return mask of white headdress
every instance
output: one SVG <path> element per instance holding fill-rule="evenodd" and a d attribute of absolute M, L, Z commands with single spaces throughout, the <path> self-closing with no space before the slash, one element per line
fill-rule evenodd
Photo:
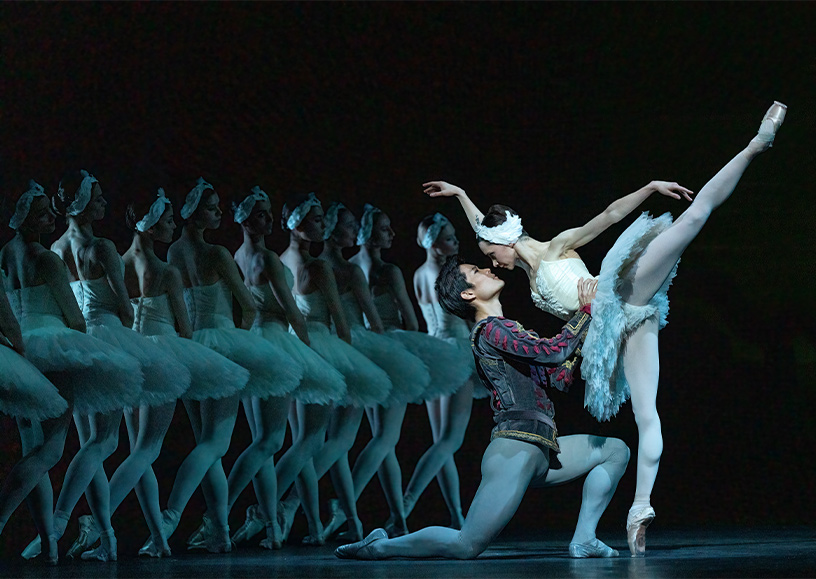
<path fill-rule="evenodd" d="M 356 244 L 359 246 L 363 246 L 370 239 L 373 229 L 374 217 L 383 211 L 368 203 L 364 205 L 364 211 L 360 221 L 360 226 L 358 233 Z"/>
<path fill-rule="evenodd" d="M 234 221 L 239 224 L 244 222 L 249 216 L 255 204 L 259 201 L 269 201 L 269 198 L 267 194 L 257 186 L 256 186 L 251 189 L 251 193 L 238 204 L 233 204 L 234 217 Z"/>
<path fill-rule="evenodd" d="M 343 209 L 347 209 L 346 206 L 339 202 L 333 202 L 326 211 L 323 218 L 324 230 L 323 239 L 326 240 L 331 236 L 337 224 L 340 210 Z"/>
<path fill-rule="evenodd" d="M 91 198 L 93 184 L 99 181 L 85 170 L 81 170 L 81 174 L 83 178 L 72 203 L 65 208 L 65 212 L 66 216 L 73 216 L 82 213 L 86 208 Z M 64 190 L 60 182 L 58 193 L 61 198 L 64 194 Z"/>
<path fill-rule="evenodd" d="M 475 228 L 477 237 L 482 239 L 490 243 L 501 245 L 510 245 L 516 243 L 521 237 L 523 233 L 523 229 L 520 216 L 511 214 L 510 211 L 505 211 L 506 219 L 503 223 L 494 227 L 489 227 L 483 226 L 479 220 Z"/>
<path fill-rule="evenodd" d="M 286 228 L 291 231 L 295 229 L 304 219 L 312 207 L 323 207 L 313 192 L 310 192 L 306 200 L 292 210 L 286 222 Z"/>
<path fill-rule="evenodd" d="M 182 218 L 187 219 L 195 212 L 201 199 L 203 192 L 207 190 L 214 190 L 213 186 L 207 182 L 201 177 L 198 178 L 196 186 L 186 195 L 185 202 L 180 212 Z"/>
<path fill-rule="evenodd" d="M 440 213 L 436 212 L 433 217 L 433 221 L 426 231 L 420 243 L 421 247 L 428 249 L 433 245 L 438 237 L 441 230 L 443 228 L 450 223 L 448 219 Z"/>
<path fill-rule="evenodd" d="M 23 193 L 16 203 L 15 212 L 11 218 L 9 224 L 10 228 L 17 230 L 22 224 L 28 216 L 33 199 L 37 197 L 45 197 L 44 188 L 33 180 L 29 181 L 29 190 Z"/>
<path fill-rule="evenodd" d="M 159 188 L 158 191 L 157 198 L 151 205 L 146 215 L 135 225 L 135 229 L 141 232 L 144 232 L 156 225 L 165 211 L 167 206 L 172 204 L 166 196 L 163 188 Z"/>

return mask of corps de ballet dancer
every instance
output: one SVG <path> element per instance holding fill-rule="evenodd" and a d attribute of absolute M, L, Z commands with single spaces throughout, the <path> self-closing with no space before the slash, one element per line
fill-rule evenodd
<path fill-rule="evenodd" d="M 57 254 L 40 244 L 41 235 L 53 233 L 55 225 L 52 203 L 42 187 L 32 182 L 30 189 L 19 198 L 10 224 L 17 234 L 0 252 L 0 263 L 10 303 L 20 324 L 27 357 L 58 389 L 71 406 L 79 430 L 85 419 L 95 428 L 91 432 L 83 429 L 82 446 L 70 463 L 60 497 L 67 496 L 69 489 L 77 501 L 107 455 L 108 440 L 124 405 L 138 403 L 144 379 L 140 362 L 122 350 L 86 334 L 86 321 L 69 284 L 69 270 Z M 36 453 L 37 459 L 30 462 L 32 470 L 2 497 L 1 517 L 12 511 L 28 494 L 39 536 L 22 552 L 25 558 L 37 557 L 46 544 L 46 559 L 53 564 L 57 562 L 57 541 L 64 533 L 71 510 L 53 510 L 53 491 L 48 471 L 61 458 L 71 414 L 65 414 L 56 420 L 19 423 L 24 455 Z M 99 496 L 92 509 L 102 530 L 103 559 L 116 559 L 116 543 L 106 496 Z M 82 214 L 90 200 L 91 190 L 83 191 L 79 204 L 67 206 Z"/>
<path fill-rule="evenodd" d="M 329 420 L 331 403 L 342 400 L 346 392 L 345 378 L 309 347 L 310 339 L 305 319 L 297 306 L 291 289 L 294 283 L 292 274 L 276 253 L 266 247 L 265 238 L 272 233 L 274 220 L 268 195 L 257 186 L 233 205 L 234 221 L 241 226 L 244 241 L 233 256 L 255 301 L 257 313 L 251 330 L 276 345 L 302 364 L 304 371 L 302 380 L 292 395 L 292 403 L 266 408 L 277 399 L 269 399 L 253 405 L 254 424 L 250 422 L 254 442 L 236 461 L 228 476 L 230 509 L 244 488 L 252 481 L 259 503 L 248 507 L 246 523 L 231 537 L 234 542 L 246 541 L 265 528 L 267 537 L 259 544 L 265 548 L 282 548 L 283 537 L 277 518 L 278 478 L 289 486 L 308 460 L 320 446 Z M 293 441 L 276 466 L 273 456 L 282 446 L 288 411 L 301 418 L 293 420 Z M 316 437 L 315 430 L 323 433 Z"/>
<path fill-rule="evenodd" d="M 660 421 L 656 407 L 659 371 L 658 330 L 665 326 L 668 309 L 667 292 L 681 255 L 701 230 L 713 211 L 728 199 L 751 161 L 771 146 L 785 116 L 786 106 L 776 101 L 765 114 L 757 135 L 700 190 L 689 207 L 673 223 L 669 213 L 655 219 L 644 213 L 625 230 L 603 260 L 593 318 L 583 351 L 581 373 L 586 382 L 585 405 L 598 420 L 608 420 L 630 396 L 638 430 L 637 487 L 626 525 L 628 543 L 632 557 L 645 555 L 645 531 L 656 515 L 650 501 L 663 446 Z M 674 183 L 656 181 L 614 202 L 603 212 L 581 227 L 565 230 L 544 243 L 530 237 L 522 226 L 520 217 L 507 206 L 494 205 L 485 216 L 460 188 L 441 181 L 432 181 L 424 185 L 426 193 L 432 197 L 452 196 L 458 199 L 476 233 L 480 250 L 498 267 L 513 269 L 517 264 L 527 272 L 533 301 L 538 307 L 563 319 L 569 318 L 578 308 L 575 279 L 591 276 L 576 251 L 633 211 L 653 193 L 691 201 L 692 192 Z"/>
<path fill-rule="evenodd" d="M 442 268 L 436 286 L 439 298 L 446 310 L 464 319 L 476 318 L 477 322 L 472 331 L 472 348 L 481 382 L 490 395 L 496 425 L 482 460 L 482 479 L 461 530 L 444 527 L 428 527 L 401 537 L 389 539 L 384 529 L 377 529 L 362 541 L 339 547 L 334 553 L 341 558 L 369 559 L 442 557 L 460 559 L 474 559 L 489 546 L 517 511 L 528 488 L 555 486 L 570 482 L 586 475 L 578 521 L 569 548 L 571 558 L 616 557 L 619 553 L 596 538 L 596 528 L 629 462 L 629 449 L 620 439 L 586 435 L 558 435 L 553 405 L 546 393 L 547 387 L 566 391 L 573 380 L 574 365 L 591 319 L 591 302 L 597 286 L 594 280 L 580 280 L 576 285 L 580 308 L 554 339 L 540 338 L 517 322 L 504 317 L 500 296 L 505 283 L 488 270 L 460 262 L 457 256 L 451 256 Z"/>
<path fill-rule="evenodd" d="M 370 243 L 370 229 L 360 232 L 357 221 L 349 209 L 337 201 L 329 206 L 324 217 L 324 248 L 320 256 L 332 266 L 347 320 L 351 327 L 352 345 L 368 358 L 387 372 L 394 387 L 386 402 L 365 409 L 373 436 L 359 454 L 352 470 L 343 474 L 351 477 L 356 502 L 387 456 L 397 444 L 408 403 L 422 398 L 430 384 L 430 373 L 424 361 L 412 353 L 399 341 L 385 334 L 385 328 L 375 307 L 368 279 L 361 268 L 344 257 L 342 250 Z M 388 504 L 403 503 L 401 481 L 393 481 L 389 486 L 383 486 Z M 335 506 L 332 519 L 324 531 L 330 537 L 346 519 L 346 514 L 338 511 Z M 362 539 L 362 530 L 354 529 L 351 535 L 356 540 Z M 348 460 L 347 456 L 338 463 L 340 468 L 348 469 Z M 339 503 L 331 501 L 332 508 Z"/>
<path fill-rule="evenodd" d="M 350 327 L 345 315 L 333 270 L 327 262 L 310 255 L 311 244 L 323 242 L 324 229 L 322 205 L 314 194 L 294 195 L 287 200 L 282 212 L 282 224 L 290 234 L 290 244 L 281 256 L 282 262 L 292 271 L 295 281 L 293 290 L 298 307 L 306 318 L 312 347 L 331 365 L 346 377 L 347 397 L 333 405 L 325 442 L 300 473 L 297 486 L 281 504 L 280 509 L 284 537 L 288 535 L 297 506 L 302 502 L 309 526 L 306 544 L 323 544 L 325 540 L 319 513 L 317 481 L 331 469 L 333 485 L 342 509 L 346 513 L 352 530 L 362 535 L 362 525 L 357 515 L 355 495 L 349 469 L 341 469 L 335 465 L 346 456 L 354 442 L 360 425 L 364 408 L 384 403 L 390 395 L 392 384 L 388 374 L 353 347 Z M 279 492 L 282 486 L 279 479 Z"/>

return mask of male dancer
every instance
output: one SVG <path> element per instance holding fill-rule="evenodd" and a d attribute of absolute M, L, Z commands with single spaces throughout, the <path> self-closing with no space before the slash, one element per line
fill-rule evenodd
<path fill-rule="evenodd" d="M 385 530 L 377 529 L 361 541 L 339 547 L 334 553 L 340 558 L 381 559 L 392 557 L 442 557 L 464 559 L 474 558 L 484 551 L 516 512 L 528 487 L 552 486 L 569 482 L 586 474 L 579 518 L 569 549 L 570 557 L 616 557 L 619 553 L 595 537 L 597 524 L 612 496 L 629 460 L 629 449 L 621 440 L 587 435 L 557 436 L 553 405 L 542 388 L 549 385 L 566 391 L 573 380 L 573 369 L 591 319 L 590 303 L 596 292 L 596 280 L 579 280 L 580 309 L 554 339 L 540 338 L 514 321 L 504 318 L 499 297 L 505 283 L 486 269 L 462 263 L 453 255 L 444 265 L 436 282 L 440 303 L 451 313 L 465 319 L 475 317 L 477 322 L 471 334 L 471 343 L 481 381 L 490 392 L 496 425 L 482 460 L 482 479 L 461 530 L 442 527 L 429 527 L 401 537 L 388 539 Z"/>

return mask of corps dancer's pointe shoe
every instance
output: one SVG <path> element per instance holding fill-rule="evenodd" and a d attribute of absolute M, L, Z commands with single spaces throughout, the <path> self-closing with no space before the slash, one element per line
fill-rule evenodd
<path fill-rule="evenodd" d="M 58 564 L 59 560 L 58 555 L 57 538 L 54 534 L 48 537 L 48 546 L 46 562 L 50 565 L 54 566 Z"/>
<path fill-rule="evenodd" d="M 338 547 L 335 551 L 336 557 L 343 559 L 375 559 L 370 549 L 371 544 L 378 540 L 388 539 L 388 535 L 383 528 L 373 530 L 364 540 Z"/>
<path fill-rule="evenodd" d="M 776 133 L 782 125 L 786 114 L 787 106 L 775 100 L 764 116 L 758 132 L 751 142 L 760 144 L 760 151 L 764 151 L 772 147 Z"/>
<path fill-rule="evenodd" d="M 281 549 L 283 545 L 282 534 L 279 525 L 275 522 L 270 521 L 266 523 L 266 538 L 260 542 L 260 546 L 265 549 L 276 550 Z"/>
<path fill-rule="evenodd" d="M 157 541 L 155 537 L 153 537 L 137 552 L 139 557 L 145 556 L 155 558 L 160 558 L 172 555 L 169 546 L 159 546 L 165 541 Z"/>
<path fill-rule="evenodd" d="M 165 509 L 162 513 L 161 531 L 163 538 L 168 539 L 173 534 L 179 523 L 180 515 L 169 509 Z M 153 550 L 156 548 L 153 542 L 152 535 L 142 547 L 139 552 L 145 551 L 145 552 Z"/>
<path fill-rule="evenodd" d="M 298 507 L 289 507 L 287 501 L 282 501 L 278 503 L 277 514 L 277 518 L 278 524 L 281 530 L 281 538 L 283 542 L 287 541 L 290 532 L 293 524 L 295 513 Z"/>
<path fill-rule="evenodd" d="M 630 511 L 627 520 L 626 528 L 628 545 L 631 553 L 631 557 L 641 557 L 645 556 L 645 541 L 646 529 L 655 517 L 655 512 L 650 505 L 636 511 Z"/>
<path fill-rule="evenodd" d="M 342 510 L 338 499 L 329 499 L 328 504 L 330 517 L 327 523 L 324 527 L 324 534 L 327 538 L 335 535 L 335 534 L 346 520 L 346 517 Z"/>
<path fill-rule="evenodd" d="M 206 512 L 202 517 L 202 522 L 198 529 L 188 537 L 187 542 L 187 546 L 202 543 L 204 540 L 208 522 L 212 522 L 209 516 Z"/>
<path fill-rule="evenodd" d="M 233 534 L 231 539 L 233 543 L 237 545 L 250 539 L 254 536 L 263 531 L 266 526 L 266 521 L 261 517 L 259 505 L 255 504 L 248 507 L 246 511 L 246 518 L 244 524 Z"/>
<path fill-rule="evenodd" d="M 81 554 L 82 560 L 96 560 L 104 562 L 113 562 L 117 561 L 117 542 L 112 529 L 100 533 L 100 546 L 94 550 L 85 552 Z"/>
<path fill-rule="evenodd" d="M 100 534 L 92 515 L 85 515 L 78 518 L 80 531 L 79 535 L 66 554 L 66 557 L 73 559 L 83 554 L 95 544 L 100 538 Z"/>
<path fill-rule="evenodd" d="M 570 543 L 569 548 L 569 555 L 573 558 L 602 558 L 619 557 L 619 551 L 613 549 L 602 542 L 599 539 L 595 538 L 587 543 Z"/>
<path fill-rule="evenodd" d="M 38 536 L 28 544 L 24 549 L 21 554 L 22 557 L 27 560 L 30 560 L 35 558 L 41 554 L 41 538 Z"/>

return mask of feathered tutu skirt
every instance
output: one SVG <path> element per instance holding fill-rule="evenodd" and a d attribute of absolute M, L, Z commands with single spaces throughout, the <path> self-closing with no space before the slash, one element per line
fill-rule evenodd
<path fill-rule="evenodd" d="M 635 306 L 625 303 L 620 296 L 620 289 L 633 267 L 648 245 L 656 236 L 671 225 L 672 219 L 668 213 L 655 219 L 644 212 L 624 231 L 604 258 L 598 280 L 597 294 L 592 304 L 592 319 L 582 350 L 581 374 L 586 383 L 584 405 L 594 417 L 601 421 L 609 420 L 630 397 L 630 387 L 624 375 L 622 359 L 622 346 L 628 335 L 646 320 L 657 314 L 660 329 L 666 326 L 669 307 L 667 291 L 676 273 L 677 264 L 654 297 L 645 306 Z"/>
<path fill-rule="evenodd" d="M 215 351 L 249 371 L 249 379 L 245 387 L 241 392 L 241 396 L 255 396 L 262 399 L 272 396 L 284 396 L 296 389 L 302 378 L 304 370 L 302 364 L 258 335 L 246 330 L 235 328 L 205 328 L 194 331 L 193 340 Z"/>
<path fill-rule="evenodd" d="M 422 399 L 430 383 L 431 379 L 428 367 L 420 358 L 410 352 L 401 342 L 386 335 L 377 334 L 359 325 L 351 327 L 352 341 L 352 346 L 387 373 L 392 383 L 393 387 L 387 400 L 380 405 L 387 407 L 393 404 L 398 405 Z"/>
<path fill-rule="evenodd" d="M 387 331 L 387 335 L 400 343 L 410 352 L 423 361 L 429 373 L 430 383 L 421 396 L 409 401 L 413 403 L 419 403 L 437 398 L 441 396 L 453 394 L 473 374 L 473 356 L 470 350 L 465 352 L 456 345 L 422 332 L 395 329 Z"/>
<path fill-rule="evenodd" d="M 102 413 L 138 405 L 140 401 L 144 379 L 139 361 L 122 350 L 84 333 L 60 326 L 47 326 L 24 331 L 23 336 L 26 349 L 26 356 L 57 388 L 61 396 L 74 405 L 74 410 L 81 414 Z"/>
<path fill-rule="evenodd" d="M 393 386 L 388 374 L 356 349 L 332 333 L 326 325 L 320 322 L 307 322 L 311 346 L 319 355 L 344 376 L 347 388 L 346 398 L 336 403 L 339 405 L 364 407 L 385 404 L 389 397 Z"/>
<path fill-rule="evenodd" d="M 456 347 L 463 358 L 467 357 L 467 362 L 465 366 L 468 371 L 468 378 L 472 378 L 477 379 L 477 374 L 469 333 L 468 336 L 455 336 L 441 337 L 437 336 L 437 338 Z M 478 384 L 473 389 L 473 399 L 480 399 L 490 397 L 490 392 Z"/>
<path fill-rule="evenodd" d="M 300 363 L 303 368 L 303 376 L 298 387 L 291 393 L 295 399 L 303 403 L 323 405 L 333 402 L 342 402 L 345 398 L 347 390 L 344 376 L 311 348 L 302 342 L 297 336 L 292 334 L 281 325 L 275 322 L 267 322 L 262 324 L 256 324 L 250 331 L 265 339 Z"/>
<path fill-rule="evenodd" d="M 59 393 L 57 389 L 33 364 L 10 348 L 0 344 L 0 412 L 15 417 L 28 419 L 37 422 L 62 415 L 68 409 L 68 404 Z"/>

